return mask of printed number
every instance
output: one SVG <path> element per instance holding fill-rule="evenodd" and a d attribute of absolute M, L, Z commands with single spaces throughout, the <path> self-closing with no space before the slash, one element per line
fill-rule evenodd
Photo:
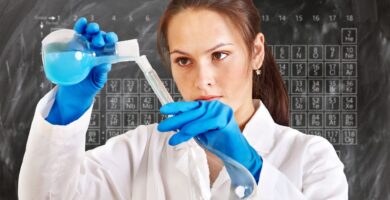
<path fill-rule="evenodd" d="M 320 20 L 320 16 L 318 15 L 313 15 L 313 21 L 315 22 L 319 22 Z"/>
<path fill-rule="evenodd" d="M 332 22 L 336 21 L 336 15 L 330 15 L 329 18 L 330 21 Z"/>
<path fill-rule="evenodd" d="M 286 20 L 286 16 L 284 15 L 279 15 L 278 18 L 279 16 L 279 21 L 281 21 L 285 22 Z"/>
<path fill-rule="evenodd" d="M 346 17 L 347 21 L 354 21 L 354 19 L 353 15 L 347 15 Z"/>

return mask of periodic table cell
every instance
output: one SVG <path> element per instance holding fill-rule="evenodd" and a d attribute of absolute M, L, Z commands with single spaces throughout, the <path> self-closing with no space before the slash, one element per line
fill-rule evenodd
<path fill-rule="evenodd" d="M 340 109 L 340 97 L 338 96 L 326 96 L 325 99 L 325 109 L 331 111 L 339 111 Z"/>
<path fill-rule="evenodd" d="M 137 79 L 124 79 L 123 82 L 123 93 L 126 94 L 138 94 L 139 92 L 139 80 Z"/>
<path fill-rule="evenodd" d="M 158 97 L 149 95 L 147 96 L 140 96 L 140 111 L 155 111 L 157 106 L 156 98 Z"/>
<path fill-rule="evenodd" d="M 309 79 L 308 82 L 308 86 L 309 94 L 319 94 L 323 93 L 324 81 L 321 79 Z"/>
<path fill-rule="evenodd" d="M 357 63 L 355 62 L 343 62 L 342 65 L 342 76 L 347 77 L 356 77 L 357 75 Z"/>
<path fill-rule="evenodd" d="M 134 96 L 135 95 L 131 96 L 123 96 L 123 110 L 128 111 L 138 111 L 139 109 L 139 96 Z"/>
<path fill-rule="evenodd" d="M 289 98 L 291 98 L 291 110 L 294 111 L 305 111 L 307 108 L 307 97 L 297 96 L 293 96 Z"/>
<path fill-rule="evenodd" d="M 338 45 L 326 45 L 325 48 L 325 61 L 339 61 L 340 59 L 340 46 Z"/>
<path fill-rule="evenodd" d="M 303 77 L 307 76 L 307 63 L 305 62 L 295 62 L 291 63 L 292 67 L 291 68 L 291 72 L 292 72 L 291 76 L 296 77 Z"/>
<path fill-rule="evenodd" d="M 342 132 L 342 144 L 347 145 L 357 145 L 358 141 L 358 137 L 357 130 L 355 129 L 343 129 Z"/>
<path fill-rule="evenodd" d="M 340 92 L 340 80 L 336 79 L 332 79 L 328 80 L 325 80 L 325 90 L 326 94 L 339 94 Z"/>
<path fill-rule="evenodd" d="M 278 62 L 279 69 L 281 76 L 286 77 L 288 77 L 290 73 L 289 74 L 290 68 L 290 63 L 286 62 Z"/>
<path fill-rule="evenodd" d="M 324 106 L 323 105 L 323 98 L 325 97 L 319 96 L 309 96 L 308 99 L 308 110 L 311 111 L 319 111 L 323 110 Z"/>
<path fill-rule="evenodd" d="M 324 121 L 323 118 L 323 113 L 311 112 L 312 113 L 308 113 L 308 127 L 311 128 L 322 128 L 324 124 L 323 121 Z"/>
<path fill-rule="evenodd" d="M 357 28 L 342 28 L 341 31 L 341 43 L 344 44 L 356 44 L 357 42 Z"/>
<path fill-rule="evenodd" d="M 309 45 L 308 50 L 308 57 L 309 61 L 323 60 L 323 46 L 321 45 Z"/>
<path fill-rule="evenodd" d="M 345 111 L 357 111 L 357 96 L 343 96 L 342 99 L 342 110 Z"/>
<path fill-rule="evenodd" d="M 121 79 L 108 79 L 106 85 L 106 90 L 107 94 L 121 94 Z"/>
<path fill-rule="evenodd" d="M 139 123 L 139 112 L 123 112 L 123 127 L 128 128 L 135 128 Z"/>
<path fill-rule="evenodd" d="M 343 113 L 342 114 L 342 124 L 343 128 L 357 128 L 357 113 L 355 112 L 345 112 Z"/>
<path fill-rule="evenodd" d="M 325 112 L 325 128 L 340 128 L 340 113 L 338 112 Z"/>
<path fill-rule="evenodd" d="M 140 82 L 140 93 L 143 94 L 153 94 L 153 92 L 152 88 L 146 79 L 141 79 Z"/>
<path fill-rule="evenodd" d="M 100 130 L 96 129 L 89 129 L 86 134 L 86 145 L 100 145 Z"/>
<path fill-rule="evenodd" d="M 307 46 L 305 45 L 292 45 L 291 48 L 291 57 L 292 61 L 303 61 L 307 59 Z"/>
<path fill-rule="evenodd" d="M 356 94 L 357 92 L 357 79 L 348 79 L 346 80 L 342 80 L 342 93 L 345 94 Z"/>
<path fill-rule="evenodd" d="M 107 129 L 106 132 L 106 140 L 110 140 L 109 139 L 118 135 L 122 134 L 122 130 L 120 129 Z"/>
<path fill-rule="evenodd" d="M 152 124 L 156 122 L 156 113 L 152 112 L 141 112 L 140 115 L 140 123 L 145 125 Z"/>
<path fill-rule="evenodd" d="M 291 112 L 291 117 L 292 127 L 295 128 L 306 128 L 307 126 L 307 113 L 305 112 Z"/>
<path fill-rule="evenodd" d="M 111 128 L 121 128 L 122 114 L 123 113 L 117 112 L 107 112 L 106 117 L 106 127 Z"/>
<path fill-rule="evenodd" d="M 111 111 L 120 111 L 121 109 L 122 101 L 122 97 L 118 95 L 107 95 L 106 98 L 106 110 Z"/>
<path fill-rule="evenodd" d="M 327 129 L 326 131 L 325 129 L 324 138 L 326 138 L 331 144 L 335 145 L 339 145 L 340 143 L 340 130 L 336 129 Z"/>
<path fill-rule="evenodd" d="M 93 128 L 100 128 L 100 112 L 92 112 L 89 126 Z"/>
<path fill-rule="evenodd" d="M 309 62 L 308 65 L 308 72 L 309 70 L 308 76 L 311 77 L 322 77 L 323 75 L 323 63 L 321 62 Z"/>
<path fill-rule="evenodd" d="M 328 77 L 336 77 L 340 76 L 340 63 L 336 62 L 326 62 L 325 65 L 325 76 Z"/>
<path fill-rule="evenodd" d="M 274 48 L 274 56 L 276 60 L 289 60 L 290 58 L 290 46 L 288 45 L 275 45 Z"/>
<path fill-rule="evenodd" d="M 305 79 L 292 79 L 291 81 L 290 79 L 291 85 L 291 93 L 294 94 L 303 94 L 307 92 L 307 80 Z"/>
<path fill-rule="evenodd" d="M 342 48 L 342 59 L 347 61 L 350 60 L 355 60 L 353 61 L 357 60 L 357 45 L 343 45 Z"/>

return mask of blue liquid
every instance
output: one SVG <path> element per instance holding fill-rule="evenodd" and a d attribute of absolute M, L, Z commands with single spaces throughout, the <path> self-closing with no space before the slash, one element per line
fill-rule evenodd
<path fill-rule="evenodd" d="M 79 51 L 68 51 L 64 52 L 53 52 L 47 53 L 43 56 L 44 68 L 46 75 L 49 80 L 55 84 L 62 85 L 70 85 L 75 84 L 85 79 L 94 65 L 95 63 L 95 57 L 90 53 L 86 53 Z"/>
<path fill-rule="evenodd" d="M 43 61 L 45 73 L 47 78 L 53 83 L 59 85 L 71 85 L 76 84 L 80 82 L 86 78 L 93 67 L 103 64 L 112 64 L 121 62 L 131 61 L 135 59 L 131 57 L 122 57 L 115 55 L 109 55 L 95 56 L 95 54 L 90 52 L 86 53 L 81 51 L 58 51 L 54 52 L 48 52 L 44 53 L 43 57 Z"/>

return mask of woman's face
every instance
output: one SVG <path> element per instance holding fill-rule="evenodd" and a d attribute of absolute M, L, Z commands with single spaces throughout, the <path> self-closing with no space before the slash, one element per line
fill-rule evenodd
<path fill-rule="evenodd" d="M 257 69 L 261 64 L 255 59 L 249 59 L 247 48 L 242 37 L 237 29 L 228 18 L 216 12 L 203 9 L 194 10 L 192 9 L 186 9 L 173 17 L 169 22 L 167 35 L 170 54 L 170 58 L 172 74 L 178 88 L 185 101 L 202 100 L 213 100 L 218 99 L 232 107 L 235 112 L 241 109 L 246 110 L 245 107 L 252 106 L 252 77 L 253 69 Z"/>

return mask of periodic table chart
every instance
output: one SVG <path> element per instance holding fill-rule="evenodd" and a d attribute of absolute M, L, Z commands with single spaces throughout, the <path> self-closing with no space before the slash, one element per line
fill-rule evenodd
<path fill-rule="evenodd" d="M 266 38 L 270 36 L 267 45 L 275 58 L 289 94 L 290 118 L 290 126 L 306 134 L 317 135 L 324 137 L 334 145 L 338 154 L 342 153 L 337 148 L 344 145 L 358 145 L 358 56 L 358 31 L 353 15 L 323 15 L 307 15 L 306 23 L 319 23 L 326 18 L 326 23 L 335 23 L 339 24 L 332 29 L 332 39 L 322 41 L 278 41 L 272 37 L 272 33 L 265 33 Z M 86 136 L 86 148 L 90 149 L 104 144 L 110 138 L 124 133 L 135 128 L 140 125 L 145 125 L 159 122 L 165 117 L 159 114 L 160 104 L 143 74 L 138 72 L 134 77 L 127 69 L 129 64 L 122 64 L 121 71 L 111 73 L 106 85 L 96 97 L 89 127 Z M 292 20 L 298 22 L 304 20 L 302 15 L 282 15 L 262 13 L 264 31 L 278 23 L 285 24 Z M 162 77 L 162 81 L 176 102 L 182 100 L 181 96 L 172 78 Z M 36 20 L 41 20 L 41 30 L 44 26 L 53 26 L 52 31 L 61 17 L 57 16 L 51 18 L 37 16 Z M 119 21 L 119 16 L 112 16 L 113 23 L 126 23 L 126 21 Z M 145 23 L 150 23 L 150 16 L 145 14 Z M 94 16 L 90 15 L 89 20 L 93 21 Z M 157 68 L 161 69 L 161 65 L 152 67 Z M 41 37 L 47 33 L 41 33 Z M 78 18 L 74 16 L 74 21 Z"/>
<path fill-rule="evenodd" d="M 279 69 L 289 93 L 290 109 L 290 126 L 304 133 L 322 136 L 327 139 L 334 145 L 356 145 L 358 141 L 357 125 L 357 88 L 358 84 L 357 69 L 357 28 L 342 28 L 340 36 L 342 44 L 311 45 L 274 45 L 270 47 L 279 66 Z"/>

